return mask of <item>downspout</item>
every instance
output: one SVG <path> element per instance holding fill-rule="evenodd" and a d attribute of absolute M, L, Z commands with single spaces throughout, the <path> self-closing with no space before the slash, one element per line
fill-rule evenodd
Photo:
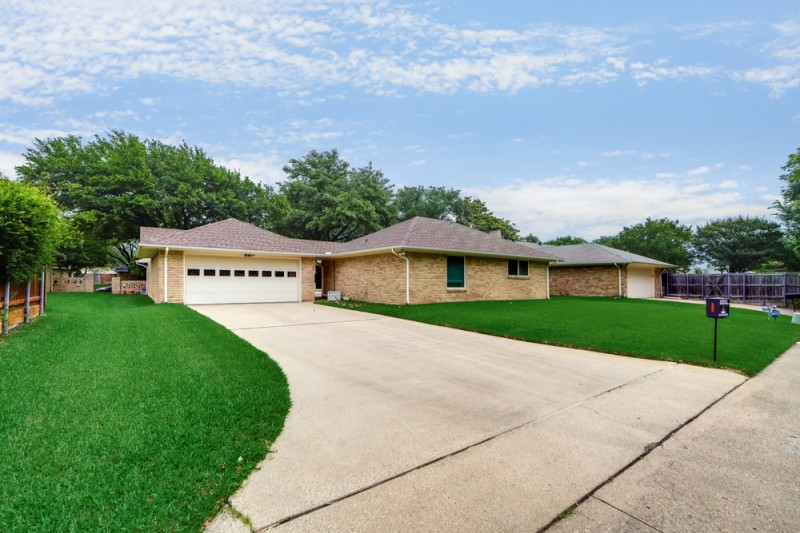
<path fill-rule="evenodd" d="M 621 267 L 616 263 L 613 264 L 618 268 L 618 297 L 621 298 L 623 297 L 622 292 L 622 282 Z"/>
<path fill-rule="evenodd" d="M 550 300 L 550 263 L 547 264 L 546 275 L 546 298 Z"/>
<path fill-rule="evenodd" d="M 168 303 L 168 259 L 169 247 L 167 246 L 165 251 L 164 272 L 164 303 Z"/>
<path fill-rule="evenodd" d="M 409 275 L 410 267 L 409 260 L 406 256 L 404 250 L 399 253 L 394 251 L 394 248 L 391 248 L 391 253 L 396 256 L 400 257 L 405 260 L 406 264 L 406 294 L 405 303 L 410 305 L 410 294 Z"/>

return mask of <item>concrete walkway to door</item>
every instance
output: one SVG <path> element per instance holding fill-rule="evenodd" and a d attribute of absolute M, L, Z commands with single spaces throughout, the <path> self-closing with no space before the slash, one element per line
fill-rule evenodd
<path fill-rule="evenodd" d="M 225 513 L 208 526 L 210 531 L 311 530 L 389 531 L 412 530 L 537 530 L 745 380 L 732 372 L 540 345 L 310 304 L 245 304 L 194 307 L 260 348 L 277 361 L 288 375 L 293 406 L 274 451 L 231 500 L 233 508 L 251 521 L 251 527 Z"/>

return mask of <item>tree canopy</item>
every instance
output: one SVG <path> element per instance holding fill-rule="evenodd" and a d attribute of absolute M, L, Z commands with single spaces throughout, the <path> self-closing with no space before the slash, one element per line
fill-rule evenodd
<path fill-rule="evenodd" d="M 71 219 L 74 227 L 88 242 L 103 246 L 112 245 L 119 248 L 138 238 L 140 226 L 148 226 L 187 229 L 232 217 L 259 225 L 265 225 L 275 204 L 271 199 L 270 191 L 230 170 L 217 165 L 202 149 L 182 144 L 176 147 L 154 140 L 141 140 L 133 134 L 113 130 L 105 136 L 97 136 L 86 143 L 77 135 L 43 140 L 36 139 L 33 147 L 24 152 L 25 162 L 16 169 L 23 182 L 45 187 L 51 191 L 57 203 Z"/>
<path fill-rule="evenodd" d="M 502 238 L 515 241 L 519 239 L 519 231 L 511 221 L 498 217 L 479 199 L 468 196 L 464 198 L 464 212 L 456 217 L 456 222 L 480 231 L 487 232 L 499 230 L 501 231 Z"/>
<path fill-rule="evenodd" d="M 654 220 L 648 217 L 644 222 L 630 226 L 626 226 L 615 236 L 601 237 L 594 242 L 672 264 L 682 271 L 687 271 L 692 265 L 695 259 L 692 244 L 693 235 L 691 226 L 681 225 L 679 221 L 664 218 Z"/>
<path fill-rule="evenodd" d="M 787 162 L 782 168 L 785 173 L 779 177 L 785 183 L 781 190 L 782 201 L 776 201 L 774 205 L 779 218 L 784 226 L 784 240 L 787 248 L 793 253 L 796 262 L 800 257 L 800 147 L 796 152 L 789 155 Z"/>
<path fill-rule="evenodd" d="M 586 240 L 580 237 L 575 237 L 567 235 L 568 236 L 560 236 L 545 242 L 544 245 L 554 246 L 573 245 L 578 244 L 582 244 L 587 242 Z"/>
<path fill-rule="evenodd" d="M 6 281 L 23 282 L 33 278 L 43 270 L 45 266 L 53 262 L 61 236 L 61 222 L 59 209 L 44 190 L 30 185 L 13 181 L 0 174 L 0 278 Z"/>
<path fill-rule="evenodd" d="M 754 269 L 771 260 L 784 257 L 785 251 L 782 240 L 783 235 L 779 224 L 760 217 L 745 217 L 740 216 L 715 220 L 697 228 L 694 244 L 700 258 L 721 271 L 734 272 L 743 272 Z"/>
<path fill-rule="evenodd" d="M 380 170 L 373 168 L 371 163 L 361 168 L 353 168 L 334 150 L 320 152 L 313 150 L 300 159 L 291 159 L 283 169 L 287 178 L 277 185 L 286 202 L 286 213 L 282 220 L 272 226 L 275 231 L 290 237 L 329 241 L 347 241 L 381 229 L 394 223 L 395 215 L 391 206 L 392 186 Z"/>
<path fill-rule="evenodd" d="M 454 220 L 465 215 L 466 206 L 459 190 L 432 186 L 406 186 L 396 192 L 393 203 L 396 211 L 398 221 L 403 221 L 418 216 L 444 220 Z"/>

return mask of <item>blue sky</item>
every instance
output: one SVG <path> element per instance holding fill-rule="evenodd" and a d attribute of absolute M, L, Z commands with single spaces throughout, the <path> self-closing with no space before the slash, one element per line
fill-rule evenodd
<path fill-rule="evenodd" d="M 372 161 L 397 186 L 422 184 L 452 187 L 483 199 L 495 213 L 513 220 L 521 231 L 547 238 L 568 234 L 596 238 L 651 217 L 669 217 L 691 225 L 730 215 L 767 215 L 780 190 L 780 168 L 800 144 L 800 6 L 797 2 L 685 1 L 425 1 L 404 3 L 375 1 L 208 1 L 108 2 L 4 0 L 0 6 L 0 170 L 10 175 L 32 140 L 72 133 L 87 137 L 115 128 L 151 138 L 203 147 L 217 162 L 273 185 L 283 177 L 282 166 L 291 158 L 335 147 L 354 166 Z"/>

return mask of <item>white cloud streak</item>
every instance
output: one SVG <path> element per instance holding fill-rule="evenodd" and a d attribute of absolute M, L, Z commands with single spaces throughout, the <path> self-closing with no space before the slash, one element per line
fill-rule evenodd
<path fill-rule="evenodd" d="M 439 22 L 411 7 L 380 0 L 319 0 L 311 3 L 287 0 L 266 3 L 247 0 L 148 1 L 110 5 L 96 0 L 52 0 L 48 2 L 5 1 L 0 8 L 0 99 L 31 106 L 45 105 L 76 94 L 113 90 L 115 81 L 163 77 L 192 83 L 225 84 L 271 89 L 297 98 L 304 104 L 322 101 L 314 93 L 338 85 L 352 85 L 377 94 L 391 95 L 406 91 L 446 94 L 458 91 L 514 93 L 523 89 L 552 85 L 605 84 L 627 76 L 638 83 L 709 75 L 716 70 L 706 66 L 650 64 L 631 60 L 626 30 L 549 24 L 532 25 L 523 30 L 461 28 Z M 146 106 L 158 102 L 157 97 L 148 95 L 139 101 Z"/>
<path fill-rule="evenodd" d="M 648 217 L 677 219 L 686 224 L 698 224 L 714 218 L 741 215 L 765 216 L 769 214 L 769 204 L 751 197 L 743 185 L 729 180 L 721 185 L 712 181 L 672 179 L 630 179 L 615 181 L 604 179 L 589 180 L 562 177 L 539 181 L 522 181 L 497 187 L 477 187 L 465 189 L 463 193 L 480 197 L 497 214 L 515 222 L 523 234 L 531 232 L 543 239 L 568 234 L 577 235 L 590 239 L 619 232 L 624 226 L 639 223 Z"/>

